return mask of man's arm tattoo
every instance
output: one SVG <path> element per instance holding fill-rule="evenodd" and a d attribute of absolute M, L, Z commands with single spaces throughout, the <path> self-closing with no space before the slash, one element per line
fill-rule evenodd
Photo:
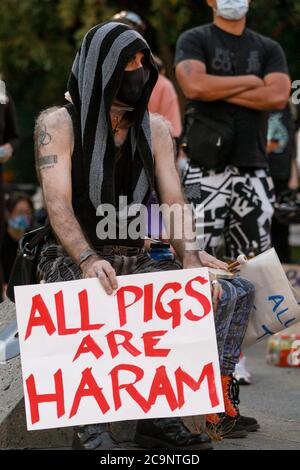
<path fill-rule="evenodd" d="M 37 138 L 38 143 L 38 147 L 43 146 L 49 145 L 52 139 L 51 135 L 47 132 L 47 128 L 45 124 L 39 126 Z"/>
<path fill-rule="evenodd" d="M 184 71 L 186 74 L 187 75 L 191 75 L 192 71 L 192 65 L 190 61 L 184 61 L 183 63 L 183 67 Z"/>
<path fill-rule="evenodd" d="M 39 169 L 42 170 L 46 168 L 53 168 L 55 164 L 59 163 L 58 162 L 58 156 L 56 155 L 48 155 L 44 156 L 39 156 L 38 159 Z"/>

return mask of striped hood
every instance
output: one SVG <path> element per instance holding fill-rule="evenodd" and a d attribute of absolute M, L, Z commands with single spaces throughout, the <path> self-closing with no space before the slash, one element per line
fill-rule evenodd
<path fill-rule="evenodd" d="M 85 36 L 80 49 L 75 58 L 68 84 L 68 89 L 79 121 L 86 182 L 89 186 L 89 197 L 96 210 L 100 204 L 106 203 L 115 204 L 114 172 L 115 168 L 115 147 L 110 118 L 110 108 L 121 84 L 125 68 L 130 59 L 139 51 L 143 50 L 150 69 L 150 75 L 140 100 L 135 108 L 133 124 L 130 130 L 130 138 L 132 149 L 133 169 L 133 203 L 141 203 L 145 201 L 153 184 L 154 178 L 154 169 L 151 140 L 150 123 L 147 107 L 149 99 L 158 77 L 158 73 L 148 44 L 140 34 L 125 25 L 113 21 L 93 27 Z"/>

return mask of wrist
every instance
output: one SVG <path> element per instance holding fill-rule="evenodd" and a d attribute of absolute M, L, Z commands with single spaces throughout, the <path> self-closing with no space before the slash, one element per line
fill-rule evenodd
<path fill-rule="evenodd" d="M 189 260 L 195 260 L 195 259 L 199 260 L 199 254 L 200 250 L 186 250 L 183 257 L 184 261 Z"/>
<path fill-rule="evenodd" d="M 94 258 L 98 257 L 96 253 L 93 249 L 89 248 L 80 253 L 80 254 L 77 261 L 78 266 L 82 269 L 82 268 L 86 262 L 91 260 L 92 256 Z"/>
<path fill-rule="evenodd" d="M 91 255 L 88 259 L 81 263 L 80 268 L 83 273 L 86 269 L 87 269 L 89 265 L 95 262 L 100 260 L 102 258 L 100 258 L 96 255 Z"/>
<path fill-rule="evenodd" d="M 184 269 L 196 268 L 203 267 L 203 265 L 197 251 L 194 253 L 190 253 L 189 255 L 185 256 L 182 262 Z"/>

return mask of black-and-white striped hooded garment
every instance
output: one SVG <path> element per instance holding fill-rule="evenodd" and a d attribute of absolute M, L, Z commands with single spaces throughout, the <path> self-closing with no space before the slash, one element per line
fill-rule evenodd
<path fill-rule="evenodd" d="M 158 77 L 158 73 L 148 45 L 142 36 L 125 25 L 117 22 L 109 22 L 94 27 L 86 34 L 74 62 L 68 84 L 68 89 L 77 114 L 80 128 L 84 173 L 85 183 L 89 189 L 89 199 L 96 210 L 100 204 L 109 203 L 115 205 L 114 171 L 115 167 L 115 147 L 110 118 L 110 108 L 121 84 L 125 67 L 137 52 L 143 51 L 150 71 L 148 81 L 145 86 L 141 98 L 135 107 L 133 124 L 130 130 L 130 138 L 132 149 L 132 177 L 133 198 L 132 202 L 139 204 L 145 202 L 153 185 L 154 171 L 149 114 L 147 108 L 148 102 Z"/>

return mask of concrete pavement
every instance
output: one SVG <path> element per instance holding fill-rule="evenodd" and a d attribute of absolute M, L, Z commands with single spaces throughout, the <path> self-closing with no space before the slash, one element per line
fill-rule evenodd
<path fill-rule="evenodd" d="M 259 432 L 249 434 L 247 438 L 243 439 L 226 440 L 215 444 L 215 449 L 226 450 L 300 450 L 300 368 L 280 368 L 267 365 L 265 360 L 266 344 L 265 342 L 246 351 L 247 359 L 247 366 L 253 374 L 253 384 L 249 386 L 242 386 L 240 396 L 241 401 L 240 408 L 243 415 L 255 417 L 259 421 L 261 428 Z"/>

